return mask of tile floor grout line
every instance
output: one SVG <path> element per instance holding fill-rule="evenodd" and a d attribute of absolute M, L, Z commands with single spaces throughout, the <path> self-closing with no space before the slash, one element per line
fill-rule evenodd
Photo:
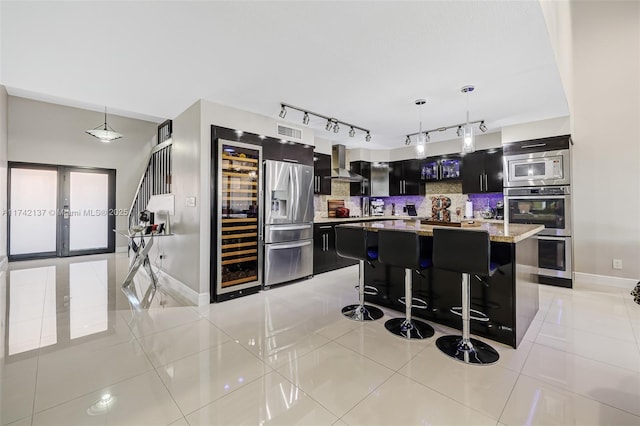
<path fill-rule="evenodd" d="M 346 349 L 375 363 L 391 371 L 395 372 L 396 370 L 387 366 L 376 360 L 364 354 L 362 354 L 356 350 L 349 347 L 341 343 L 336 341 L 332 341 L 332 342 L 337 344 Z"/>
<path fill-rule="evenodd" d="M 504 404 L 499 416 L 498 417 L 498 423 L 500 422 L 513 393 L 518 382 L 518 381 L 523 373 L 522 373 L 529 358 L 530 357 L 535 345 L 534 341 L 531 346 L 519 371 L 515 381 Z M 513 349 L 516 350 L 518 349 Z"/>
<path fill-rule="evenodd" d="M 357 402 L 345 413 L 337 420 L 341 420 L 357 407 L 360 404 L 365 400 L 378 389 L 390 380 L 397 373 L 393 372 L 392 374 L 377 386 L 373 389 L 368 392 L 364 397 Z"/>
<path fill-rule="evenodd" d="M 40 333 L 39 344 L 37 354 L 36 368 L 34 381 L 33 394 L 32 408 L 31 413 L 31 426 L 33 426 L 34 421 L 36 413 L 35 409 L 36 405 L 36 400 L 38 381 L 40 362 L 40 354 L 42 346 L 42 336 L 44 325 L 44 319 L 45 303 L 43 299 L 41 322 L 40 323 Z M 46 294 L 48 286 L 47 284 L 45 287 L 45 301 L 46 299 Z M 56 275 L 57 273 L 57 265 L 56 267 Z M 56 320 L 57 318 L 57 310 L 56 312 Z"/>
<path fill-rule="evenodd" d="M 560 393 L 564 392 L 578 396 L 589 400 L 597 403 L 603 405 L 607 406 L 616 410 L 621 411 L 634 416 L 640 418 L 640 414 L 634 413 L 622 408 L 614 406 L 609 403 L 598 400 L 593 398 L 587 394 L 583 394 L 573 391 L 575 390 L 560 387 L 534 376 L 525 373 L 521 373 L 521 375 L 534 380 L 542 383 L 552 388 Z"/>

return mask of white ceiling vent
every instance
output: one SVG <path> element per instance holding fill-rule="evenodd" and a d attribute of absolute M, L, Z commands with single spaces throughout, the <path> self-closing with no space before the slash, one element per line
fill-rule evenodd
<path fill-rule="evenodd" d="M 301 142 L 303 135 L 302 129 L 294 128 L 277 122 L 277 135 L 283 139 Z"/>

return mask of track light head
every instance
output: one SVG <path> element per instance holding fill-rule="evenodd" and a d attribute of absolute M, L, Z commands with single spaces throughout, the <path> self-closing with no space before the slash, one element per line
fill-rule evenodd
<path fill-rule="evenodd" d="M 330 131 L 333 126 L 333 124 L 331 120 L 329 119 L 326 124 L 325 129 L 328 131 Z"/>
<path fill-rule="evenodd" d="M 366 142 L 370 142 L 371 140 L 371 136 L 369 132 L 367 132 L 367 134 L 365 138 Z"/>
<path fill-rule="evenodd" d="M 458 137 L 461 137 L 462 135 L 462 126 L 458 126 L 456 133 Z"/>
<path fill-rule="evenodd" d="M 479 126 L 479 128 L 483 133 L 487 131 L 487 128 L 484 122 L 485 121 L 482 121 Z"/>
<path fill-rule="evenodd" d="M 286 115 L 287 112 L 284 105 L 281 105 L 281 110 L 279 114 L 279 117 L 284 119 Z"/>
<path fill-rule="evenodd" d="M 408 134 L 405 140 L 405 145 L 407 145 L 407 146 L 411 144 L 412 141 L 411 140 L 409 135 Z"/>
<path fill-rule="evenodd" d="M 425 135 L 425 142 L 429 142 L 430 141 L 430 137 L 429 132 L 426 132 Z"/>
<path fill-rule="evenodd" d="M 306 112 L 305 111 L 303 118 L 302 122 L 303 122 L 304 125 L 308 125 L 309 121 L 309 114 Z"/>
<path fill-rule="evenodd" d="M 334 133 L 338 133 L 340 128 L 339 129 L 339 125 L 337 121 L 334 125 L 333 129 Z"/>
<path fill-rule="evenodd" d="M 354 137 L 355 135 L 355 130 L 352 126 L 349 131 L 349 135 L 350 137 Z"/>

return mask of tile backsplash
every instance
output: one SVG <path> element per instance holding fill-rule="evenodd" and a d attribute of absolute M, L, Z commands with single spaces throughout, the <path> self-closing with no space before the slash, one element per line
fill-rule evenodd
<path fill-rule="evenodd" d="M 463 216 L 465 203 L 469 199 L 474 203 L 474 215 L 488 207 L 495 208 L 496 202 L 502 200 L 502 193 L 478 194 L 462 194 L 462 183 L 458 182 L 436 182 L 426 184 L 427 196 L 404 196 L 382 197 L 371 197 L 371 199 L 380 198 L 385 202 L 385 215 L 392 215 L 392 203 L 394 203 L 397 214 L 406 215 L 404 208 L 408 203 L 415 205 L 418 216 L 423 217 L 432 217 L 432 197 L 447 197 L 451 200 L 451 204 L 448 208 L 451 220 L 457 220 L 456 207 L 460 207 Z M 315 218 L 326 218 L 328 214 L 327 207 L 327 201 L 331 199 L 340 199 L 345 201 L 345 207 L 349 208 L 351 216 L 361 216 L 361 197 L 348 195 L 350 186 L 348 182 L 341 182 L 333 181 L 332 186 L 332 195 L 314 195 Z"/>

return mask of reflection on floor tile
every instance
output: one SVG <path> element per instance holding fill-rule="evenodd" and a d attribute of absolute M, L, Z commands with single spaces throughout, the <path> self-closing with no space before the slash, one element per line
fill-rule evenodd
<path fill-rule="evenodd" d="M 500 421 L 508 426 L 533 425 L 626 425 L 635 425 L 640 424 L 640 417 L 561 389 L 529 377 L 521 375 L 508 401 Z"/>
<path fill-rule="evenodd" d="M 50 409 L 37 413 L 34 417 L 33 425 L 61 425 L 65 424 L 90 425 L 102 425 L 167 424 L 181 417 L 180 411 L 155 372 L 149 372 L 104 388 L 97 392 L 93 392 Z"/>
<path fill-rule="evenodd" d="M 496 420 L 486 416 L 433 390 L 399 374 L 395 374 L 388 381 L 371 393 L 351 411 L 344 416 L 343 420 L 351 426 L 360 425 L 366 426 L 377 425 L 400 425 L 407 426 L 414 425 L 418 426 L 425 425 L 496 425 Z"/>
<path fill-rule="evenodd" d="M 120 288 L 129 265 L 125 254 L 116 254 L 10 263 L 15 278 L 0 281 L 0 298 L 7 322 L 1 342 L 8 342 L 0 368 L 0 420 L 2 425 L 59 424 L 143 424 L 185 426 L 192 424 L 303 424 L 307 425 L 402 424 L 563 424 L 640 424 L 640 313 L 640 308 L 624 291 L 588 286 L 567 289 L 540 285 L 540 309 L 517 350 L 491 341 L 500 354 L 501 360 L 494 366 L 470 367 L 441 355 L 434 343 L 438 335 L 460 332 L 432 322 L 437 335 L 425 341 L 407 342 L 385 331 L 384 320 L 402 314 L 386 309 L 384 319 L 363 324 L 342 317 L 341 307 L 356 302 L 358 267 L 350 267 L 226 302 L 195 308 L 161 286 L 146 309 L 137 310 Z M 147 277 L 137 275 L 134 284 L 141 294 L 150 286 Z"/>
<path fill-rule="evenodd" d="M 187 416 L 187 420 L 191 426 L 226 425 L 254 425 L 263 424 L 286 425 L 331 425 L 338 419 L 336 417 L 278 373 L 272 372 Z"/>

